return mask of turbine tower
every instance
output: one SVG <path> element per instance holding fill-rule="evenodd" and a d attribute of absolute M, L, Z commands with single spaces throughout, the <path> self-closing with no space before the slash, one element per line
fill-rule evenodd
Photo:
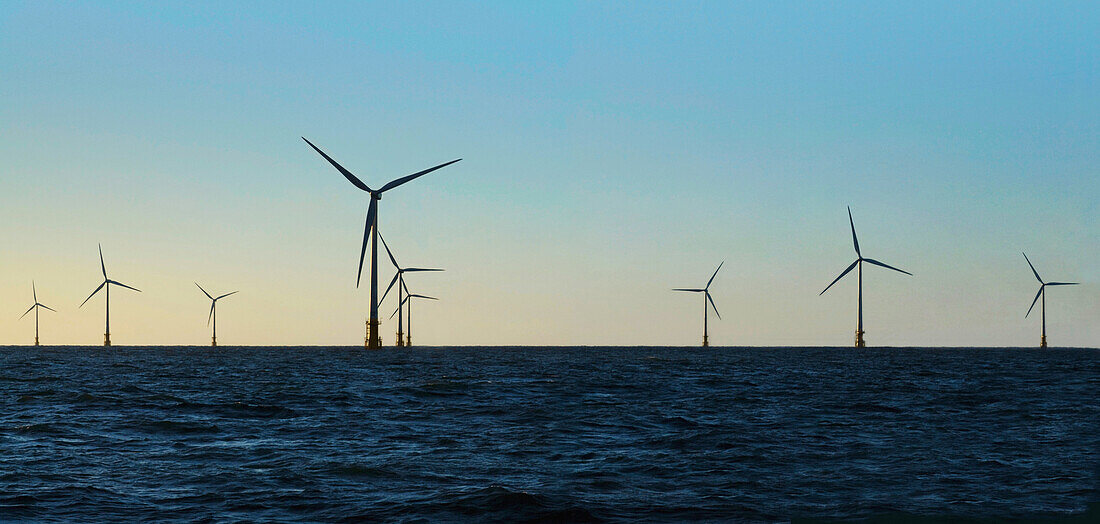
<path fill-rule="evenodd" d="M 212 301 L 211 309 L 208 315 L 208 325 L 212 325 L 212 341 L 211 346 L 216 347 L 217 346 L 216 335 L 216 305 L 217 301 L 238 292 L 236 291 L 224 294 L 217 297 L 213 297 L 195 281 L 196 286 Z"/>
<path fill-rule="evenodd" d="M 34 304 L 19 318 L 21 319 L 33 310 L 35 313 L 35 339 L 34 346 L 39 346 L 39 308 L 43 308 L 55 312 L 57 311 L 38 302 L 34 283 L 32 280 L 32 293 L 34 300 Z"/>
<path fill-rule="evenodd" d="M 700 289 L 692 288 L 676 288 L 672 291 L 677 291 L 703 293 L 704 299 L 704 313 L 703 332 L 702 347 L 709 347 L 708 334 L 708 315 L 707 306 L 708 302 L 715 312 L 719 319 L 721 319 L 720 315 L 709 292 L 709 287 L 724 263 L 724 260 L 718 267 L 704 288 Z"/>
<path fill-rule="evenodd" d="M 858 300 L 857 327 L 855 339 L 855 347 L 865 347 L 863 326 L 862 301 L 862 267 L 864 262 L 896 271 L 912 276 L 909 272 L 890 266 L 876 260 L 862 257 L 851 213 L 849 206 L 848 211 L 853 239 L 854 248 L 857 254 L 857 259 L 821 292 L 819 296 L 824 294 L 830 287 L 846 275 L 854 268 L 858 268 L 857 272 L 858 278 Z"/>
<path fill-rule="evenodd" d="M 379 237 L 382 241 L 384 247 L 390 260 L 397 272 L 379 301 L 383 301 L 395 284 L 399 284 L 398 289 L 398 296 L 399 306 L 397 310 L 398 322 L 396 337 L 396 346 L 400 347 L 405 345 L 405 341 L 402 333 L 403 317 L 401 310 L 401 306 L 404 302 L 402 294 L 403 288 L 407 289 L 403 278 L 405 273 L 418 272 L 434 272 L 443 271 L 443 269 L 415 268 L 403 268 L 396 262 L 395 258 L 381 234 L 379 232 Z"/>
<path fill-rule="evenodd" d="M 407 309 L 408 309 L 406 318 L 407 322 L 407 337 L 405 347 L 411 347 L 411 321 L 412 299 L 439 300 L 438 298 L 417 294 L 409 293 L 407 287 L 405 289 L 406 295 L 404 299 L 390 317 L 391 318 L 399 312 L 403 306 L 407 303 Z"/>
<path fill-rule="evenodd" d="M 1077 285 L 1079 283 L 1071 282 L 1044 282 L 1028 259 L 1024 253 L 1025 259 L 1028 263 L 1034 275 L 1040 284 L 1040 288 L 1033 301 L 1025 317 L 1027 318 L 1037 301 L 1042 297 L 1041 314 L 1041 335 L 1040 348 L 1047 348 L 1046 336 L 1045 313 L 1045 286 Z"/>
<path fill-rule="evenodd" d="M 114 285 L 140 292 L 140 290 L 113 280 L 108 279 L 103 258 L 101 245 L 99 245 L 99 252 L 104 280 L 80 306 L 81 307 L 97 293 L 102 289 L 106 288 L 105 295 L 105 302 L 106 318 L 105 323 L 104 346 L 107 347 L 111 346 L 109 316 L 109 295 L 110 285 Z"/>
<path fill-rule="evenodd" d="M 371 189 L 358 178 L 339 164 L 307 139 L 303 138 L 308 144 L 342 174 L 350 182 L 361 190 L 370 194 L 370 200 L 367 215 L 356 286 L 358 287 L 362 272 L 362 267 L 368 241 L 371 241 L 371 290 L 370 315 L 367 324 L 367 336 L 365 344 L 368 349 L 378 349 L 381 344 L 381 338 L 378 332 L 377 257 L 377 211 L 378 203 L 383 193 L 421 176 L 460 161 L 460 158 L 436 166 L 392 181 L 375 190 Z"/>

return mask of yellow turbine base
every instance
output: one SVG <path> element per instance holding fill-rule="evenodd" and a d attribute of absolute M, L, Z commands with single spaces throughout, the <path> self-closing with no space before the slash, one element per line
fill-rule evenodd
<path fill-rule="evenodd" d="M 857 329 L 855 339 L 855 346 L 860 348 L 865 347 L 865 342 L 863 336 L 865 332 Z"/>
<path fill-rule="evenodd" d="M 1046 337 L 1045 335 L 1041 335 L 1041 339 L 1040 348 L 1045 348 L 1049 347 L 1047 345 Z"/>
<path fill-rule="evenodd" d="M 109 333 L 105 333 L 104 338 L 104 346 L 106 347 L 110 347 L 111 345 L 110 335 Z"/>

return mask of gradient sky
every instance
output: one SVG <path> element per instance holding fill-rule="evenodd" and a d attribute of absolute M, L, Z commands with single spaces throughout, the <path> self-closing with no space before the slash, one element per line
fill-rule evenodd
<path fill-rule="evenodd" d="M 191 283 L 197 281 L 213 293 L 241 290 L 219 305 L 219 341 L 224 344 L 362 344 L 369 288 L 354 285 L 367 198 L 298 138 L 305 135 L 374 188 L 400 176 L 461 156 L 465 160 L 387 193 L 380 203 L 380 228 L 402 264 L 443 267 L 447 272 L 410 277 L 412 290 L 442 298 L 414 310 L 414 343 L 436 345 L 696 345 L 701 335 L 701 299 L 669 288 L 702 286 L 720 261 L 726 262 L 712 289 L 723 319 L 711 321 L 712 345 L 850 345 L 854 331 L 856 281 L 850 276 L 819 298 L 818 293 L 854 259 L 844 206 L 851 205 L 864 254 L 915 273 L 914 278 L 873 267 L 864 274 L 868 345 L 1037 345 L 1040 319 L 1023 317 L 1038 286 L 1020 253 L 1026 251 L 1044 278 L 1084 283 L 1049 291 L 1048 328 L 1051 345 L 1100 346 L 1100 5 L 1095 2 L 806 2 L 530 3 L 6 2 L 0 9 L 0 345 L 32 342 L 33 318 L 16 319 L 31 305 L 32 278 L 42 302 L 60 311 L 42 316 L 43 344 L 98 344 L 102 341 L 103 299 L 76 308 L 100 281 L 96 245 L 102 242 L 110 277 L 144 290 L 112 292 L 112 333 L 115 344 L 206 344 L 208 300 Z M 383 323 L 384 344 L 392 344 L 394 321 Z"/>

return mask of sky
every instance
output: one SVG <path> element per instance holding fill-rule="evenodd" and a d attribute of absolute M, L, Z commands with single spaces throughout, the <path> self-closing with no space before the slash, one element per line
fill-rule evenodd
<path fill-rule="evenodd" d="M 219 303 L 218 339 L 223 345 L 362 345 L 370 287 L 354 285 L 368 198 L 300 140 L 304 135 L 372 187 L 457 157 L 464 160 L 386 193 L 379 204 L 379 227 L 402 265 L 446 268 L 445 272 L 410 276 L 409 289 L 441 299 L 414 305 L 413 343 L 427 345 L 698 345 L 701 337 L 701 296 L 670 291 L 672 287 L 702 287 L 723 260 L 711 290 L 722 319 L 710 318 L 711 345 L 851 345 L 855 323 L 855 274 L 818 295 L 854 258 L 846 208 L 850 205 L 864 255 L 914 273 L 912 277 L 870 266 L 864 274 L 865 338 L 871 346 L 1031 346 L 1039 343 L 1039 317 L 1024 315 L 1039 286 L 1020 252 L 1026 252 L 1044 279 L 1082 283 L 1049 290 L 1047 317 L 1050 345 L 1100 347 L 1100 4 L 1093 2 L 324 2 L 6 2 L 0 9 L 0 345 L 33 341 L 32 279 L 41 302 L 58 310 L 40 317 L 43 344 L 100 344 L 105 304 L 99 296 L 78 307 L 101 280 L 97 248 L 101 242 L 109 276 L 143 291 L 112 291 L 112 339 L 116 345 L 207 345 L 209 301 L 193 282 L 213 293 L 240 292 Z M 394 298 L 381 305 L 383 343 L 392 344 Z M 394 274 L 382 257 L 381 286 Z"/>

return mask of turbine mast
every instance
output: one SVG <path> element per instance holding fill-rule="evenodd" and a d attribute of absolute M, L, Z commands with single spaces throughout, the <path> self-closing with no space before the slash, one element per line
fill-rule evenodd
<path fill-rule="evenodd" d="M 1046 334 L 1045 315 L 1045 286 L 1044 284 L 1041 294 L 1041 301 L 1042 299 L 1041 307 L 1041 341 L 1040 348 L 1047 348 Z"/>
<path fill-rule="evenodd" d="M 378 319 L 377 272 L 378 214 L 376 214 L 373 221 L 371 235 L 371 280 L 370 284 L 371 288 L 370 293 L 371 299 L 370 312 L 370 316 L 367 327 L 367 336 L 366 345 L 367 349 L 375 350 L 380 349 L 381 343 L 381 338 L 378 328 L 380 323 Z M 380 199 L 380 195 L 376 193 L 371 193 L 371 198 L 376 202 Z"/>
<path fill-rule="evenodd" d="M 105 286 L 105 291 L 106 317 L 105 324 L 104 347 L 110 347 L 111 345 L 109 323 L 109 309 L 110 283 L 106 281 Z"/>
<path fill-rule="evenodd" d="M 704 316 L 704 330 L 702 343 L 702 347 L 709 347 L 708 336 L 708 322 L 707 299 L 707 292 L 703 292 Z"/>
<path fill-rule="evenodd" d="M 860 348 L 865 347 L 863 324 L 862 307 L 862 258 L 860 258 L 857 267 L 858 293 L 857 320 L 857 329 L 855 335 L 855 347 Z"/>

